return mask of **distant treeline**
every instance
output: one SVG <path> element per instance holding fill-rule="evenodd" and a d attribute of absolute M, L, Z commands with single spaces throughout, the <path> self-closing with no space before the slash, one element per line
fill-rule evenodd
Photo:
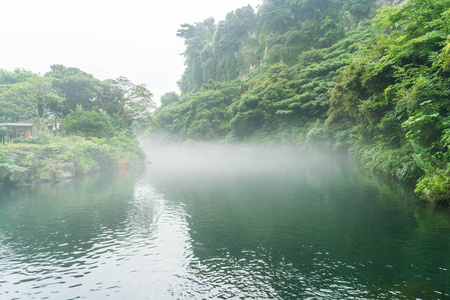
<path fill-rule="evenodd" d="M 167 93 L 161 99 L 161 107 L 156 110 L 155 121 L 160 127 L 153 129 L 167 133 L 168 138 L 183 140 L 215 140 L 272 143 L 284 142 L 305 145 L 321 144 L 331 148 L 344 149 L 367 168 L 403 179 L 417 182 L 417 192 L 423 196 L 441 202 L 450 202 L 450 154 L 449 78 L 450 70 L 450 0 L 429 1 L 327 0 L 265 0 L 256 13 L 250 6 L 237 9 L 217 24 L 211 19 L 191 25 L 183 24 L 177 34 L 185 40 L 186 69 L 179 83 L 181 94 Z M 391 5 L 382 9 L 381 4 Z"/>
<path fill-rule="evenodd" d="M 154 105 L 151 92 L 143 84 L 135 84 L 125 77 L 102 81 L 79 69 L 60 65 L 51 65 L 51 70 L 43 75 L 24 70 L 6 71 L 0 69 L 0 123 L 13 122 L 31 119 L 37 130 L 44 128 L 44 124 L 48 122 L 60 122 L 63 118 L 67 118 L 65 128 L 68 134 L 74 134 L 88 137 L 92 136 L 96 137 L 111 136 L 116 129 L 120 128 L 131 133 L 132 125 L 138 123 L 145 124 L 149 123 L 151 112 Z"/>

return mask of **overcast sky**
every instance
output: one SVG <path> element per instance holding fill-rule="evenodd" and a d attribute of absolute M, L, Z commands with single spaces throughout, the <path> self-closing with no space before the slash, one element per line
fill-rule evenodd
<path fill-rule="evenodd" d="M 5 0 L 0 3 L 0 69 L 11 71 L 17 68 L 24 69 L 43 74 L 49 70 L 51 64 L 62 64 L 68 67 L 76 67 L 101 79 L 115 78 L 125 76 L 137 84 L 145 84 L 155 96 L 155 100 L 159 102 L 159 97 L 166 92 L 178 91 L 176 81 L 180 79 L 184 68 L 184 59 L 181 54 L 184 50 L 183 40 L 175 35 L 181 24 L 200 22 L 209 17 L 213 17 L 217 22 L 224 19 L 227 13 L 249 4 L 255 7 L 261 4 L 263 0 L 163 0 L 159 1 L 131 0 L 124 1 L 110 0 Z"/>

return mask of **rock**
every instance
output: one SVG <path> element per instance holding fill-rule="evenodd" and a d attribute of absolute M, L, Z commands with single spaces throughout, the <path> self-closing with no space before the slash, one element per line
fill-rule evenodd
<path fill-rule="evenodd" d="M 49 171 L 45 171 L 43 172 L 39 175 L 39 179 L 43 181 L 43 182 L 47 182 L 53 179 L 53 177 L 54 177 L 52 172 Z"/>
<path fill-rule="evenodd" d="M 63 172 L 60 173 L 59 178 L 60 179 L 66 179 L 71 178 L 75 176 L 75 174 L 68 172 L 63 171 Z"/>
<path fill-rule="evenodd" d="M 41 161 L 43 160 L 35 160 L 37 161 L 33 161 L 32 166 L 31 165 L 32 170 L 36 170 L 44 166 L 43 162 Z"/>
<path fill-rule="evenodd" d="M 46 182 L 53 181 L 58 181 L 61 179 L 66 179 L 71 178 L 76 176 L 75 165 L 71 162 L 65 163 L 61 166 L 59 165 L 55 162 L 52 169 L 56 171 L 45 171 L 41 172 L 39 176 L 39 180 Z"/>
<path fill-rule="evenodd" d="M 37 157 L 40 159 L 44 159 L 48 157 L 47 153 L 46 152 L 42 150 L 39 150 L 35 153 L 37 153 Z"/>
<path fill-rule="evenodd" d="M 10 160 L 17 162 L 19 159 L 20 161 L 20 156 L 14 153 L 12 153 L 9 157 Z"/>
<path fill-rule="evenodd" d="M 22 170 L 17 170 L 11 173 L 10 174 L 9 178 L 10 180 L 13 184 L 18 184 L 22 183 L 29 182 L 31 178 L 31 170 L 27 168 L 23 168 Z"/>
<path fill-rule="evenodd" d="M 73 162 L 68 162 L 64 164 L 62 168 L 63 172 L 63 173 L 67 173 L 71 175 L 70 177 L 65 177 L 67 178 L 74 177 L 76 174 L 75 166 Z M 60 178 L 62 178 L 61 176 Z"/>

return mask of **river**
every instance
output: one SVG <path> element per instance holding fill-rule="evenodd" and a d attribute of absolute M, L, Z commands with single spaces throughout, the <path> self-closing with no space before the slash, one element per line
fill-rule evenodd
<path fill-rule="evenodd" d="M 148 154 L 152 161 L 142 170 L 104 173 L 62 182 L 0 191 L 0 299 L 412 299 L 444 299 L 450 297 L 450 212 L 448 208 L 433 207 L 417 198 L 412 192 L 412 188 L 362 170 L 339 155 L 299 154 L 289 150 L 268 149 L 264 150 L 250 147 L 194 146 L 189 147 L 152 150 Z"/>

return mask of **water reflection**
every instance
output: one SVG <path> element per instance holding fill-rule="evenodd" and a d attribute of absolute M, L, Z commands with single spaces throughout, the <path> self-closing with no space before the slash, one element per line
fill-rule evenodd
<path fill-rule="evenodd" d="M 291 152 L 279 153 L 232 149 L 218 152 L 210 148 L 207 156 L 196 147 L 182 150 L 182 154 L 168 152 L 158 158 L 142 173 L 114 174 L 0 193 L 0 299 L 69 299 L 73 298 L 98 299 L 252 299 L 294 299 L 301 298 L 324 299 L 354 298 L 363 299 L 386 298 L 449 298 L 450 268 L 450 218 L 448 209 L 439 210 L 425 205 L 407 190 L 397 184 L 363 172 L 338 157 L 314 156 L 303 157 Z"/>
<path fill-rule="evenodd" d="M 0 284 L 0 295 L 2 299 L 10 299 L 28 297 L 32 299 L 55 298 L 61 299 L 103 297 L 111 296 L 123 299 L 143 299 L 143 295 L 154 298 L 169 297 L 181 284 L 186 264 L 186 257 L 191 256 L 184 211 L 182 205 L 169 204 L 145 181 L 135 181 L 136 177 L 118 180 L 112 177 L 70 183 L 77 186 L 72 189 L 73 193 L 66 193 L 68 186 L 45 186 L 13 191 L 2 195 L 0 215 L 0 269 L 2 273 Z"/>
<path fill-rule="evenodd" d="M 417 227 L 416 220 L 413 216 L 415 209 L 422 210 L 419 200 L 409 191 L 390 181 L 361 171 L 338 158 L 313 156 L 306 159 L 288 155 L 263 160 L 259 155 L 237 159 L 222 153 L 199 158 L 197 152 L 190 156 L 189 149 L 185 149 L 183 155 L 190 158 L 179 163 L 175 159 L 160 169 L 157 161 L 152 167 L 155 174 L 154 185 L 164 193 L 166 199 L 183 203 L 187 213 L 194 257 L 189 267 L 189 279 L 199 285 L 189 289 L 192 297 L 221 298 L 321 298 L 332 299 L 353 297 L 357 298 L 398 297 L 447 295 L 447 282 L 438 277 L 450 278 L 448 272 L 436 272 L 438 267 L 449 266 L 449 262 L 432 262 L 435 269 L 430 272 L 433 276 L 426 278 L 421 276 L 423 270 L 414 266 L 415 258 L 405 252 L 418 254 L 421 250 L 408 242 Z M 439 241 L 440 249 L 449 249 L 450 240 Z M 437 235 L 431 234 L 428 239 L 435 241 Z M 425 245 L 426 251 L 430 251 L 430 245 Z"/>

